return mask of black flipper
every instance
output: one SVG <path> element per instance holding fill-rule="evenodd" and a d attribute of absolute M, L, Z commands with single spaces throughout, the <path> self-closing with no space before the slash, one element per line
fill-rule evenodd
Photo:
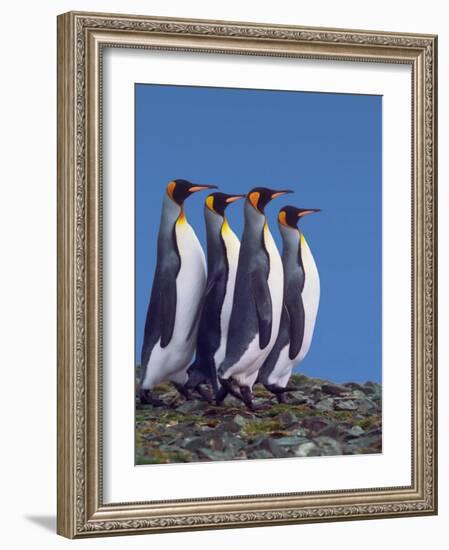
<path fill-rule="evenodd" d="M 284 303 L 283 307 L 278 335 L 275 343 L 272 349 L 268 355 L 259 371 L 258 375 L 257 382 L 266 385 L 268 382 L 269 377 L 276 365 L 282 349 L 290 343 L 290 321 L 288 312 Z"/>
<path fill-rule="evenodd" d="M 202 311 L 204 307 L 207 297 L 210 293 L 218 279 L 218 275 L 210 278 L 207 282 L 206 288 L 200 301 L 199 302 L 196 314 L 193 318 L 192 324 L 186 336 L 186 340 L 189 340 L 201 318 Z"/>
<path fill-rule="evenodd" d="M 160 344 L 161 348 L 166 347 L 172 338 L 174 328 L 176 313 L 177 298 L 176 283 L 176 278 L 173 274 L 165 273 L 161 278 L 161 287 L 159 299 L 160 309 L 160 331 L 161 339 Z"/>
<path fill-rule="evenodd" d="M 264 275 L 261 271 L 253 271 L 251 275 L 251 286 L 256 308 L 259 326 L 259 345 L 262 350 L 268 345 L 271 337 L 272 323 L 272 302 L 268 282 Z"/>
<path fill-rule="evenodd" d="M 296 299 L 289 299 L 287 298 L 285 306 L 289 316 L 290 334 L 289 358 L 292 360 L 298 355 L 302 345 L 304 335 L 305 315 L 303 302 L 300 296 L 296 295 Z M 295 291 L 297 293 L 296 288 Z"/>

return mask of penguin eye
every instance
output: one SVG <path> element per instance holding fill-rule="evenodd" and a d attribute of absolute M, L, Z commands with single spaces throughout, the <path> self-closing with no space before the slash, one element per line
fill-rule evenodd
<path fill-rule="evenodd" d="M 259 210 L 258 205 L 260 194 L 259 192 L 253 192 L 248 196 L 249 200 L 254 208 L 257 210 Z"/>

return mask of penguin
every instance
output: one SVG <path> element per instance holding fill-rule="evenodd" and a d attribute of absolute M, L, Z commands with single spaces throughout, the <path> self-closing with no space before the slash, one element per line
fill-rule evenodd
<path fill-rule="evenodd" d="M 192 227 L 188 224 L 184 211 L 184 201 L 196 192 L 217 187 L 213 185 L 197 185 L 181 178 L 169 182 L 164 195 L 157 246 L 157 262 L 146 319 L 141 357 L 141 371 L 139 392 L 141 403 L 159 406 L 164 403 L 152 396 L 151 391 L 158 383 L 167 380 L 171 381 L 182 395 L 188 396 L 184 386 L 187 380 L 187 369 L 195 350 L 200 305 L 206 286 L 206 263 L 205 256 L 199 241 Z"/>
<path fill-rule="evenodd" d="M 285 206 L 279 211 L 278 222 L 283 242 L 282 260 L 284 271 L 284 305 L 279 332 L 276 342 L 260 370 L 257 381 L 265 385 L 268 390 L 275 394 L 279 402 L 285 402 L 285 391 L 290 390 L 286 387 L 294 366 L 304 359 L 310 348 L 315 326 L 320 297 L 320 281 L 317 267 L 310 249 L 303 234 L 298 227 L 298 223 L 304 216 L 321 211 L 320 209 L 308 209 Z"/>
<path fill-rule="evenodd" d="M 218 370 L 221 387 L 216 398 L 217 405 L 221 403 L 228 393 L 242 400 L 250 410 L 257 409 L 252 400 L 252 387 L 257 377 L 259 369 L 275 343 L 278 333 L 283 303 L 283 270 L 281 258 L 269 228 L 264 211 L 267 204 L 276 197 L 293 192 L 289 190 L 274 190 L 262 187 L 256 187 L 247 194 L 244 207 L 245 220 L 238 262 L 234 296 L 228 334 L 225 357 Z"/>
<path fill-rule="evenodd" d="M 216 371 L 217 366 L 223 361 L 225 352 L 229 322 L 231 313 L 240 244 L 239 240 L 228 224 L 225 214 L 226 208 L 232 203 L 240 199 L 244 199 L 246 195 L 233 195 L 217 192 L 206 197 L 204 212 L 206 226 L 207 244 L 207 263 L 208 277 L 199 326 L 195 360 L 188 369 L 189 380 L 186 386 L 193 389 L 197 389 L 206 399 L 210 399 L 200 384 L 211 383 L 215 396 L 218 391 L 218 381 Z"/>

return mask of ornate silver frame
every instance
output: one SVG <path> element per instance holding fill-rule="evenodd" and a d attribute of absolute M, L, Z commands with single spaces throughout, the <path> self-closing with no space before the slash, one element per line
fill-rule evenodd
<path fill-rule="evenodd" d="M 437 366 L 437 288 L 436 177 L 437 37 L 430 35 L 345 30 L 230 22 L 71 12 L 58 17 L 58 514 L 57 529 L 59 534 L 72 538 L 91 536 L 237 527 L 437 514 L 436 370 Z M 413 308 L 412 361 L 413 365 L 412 410 L 413 441 L 411 454 L 413 477 L 411 486 L 312 493 L 250 496 L 140 503 L 104 504 L 102 499 L 101 384 L 102 365 L 101 334 L 102 267 L 101 258 L 102 207 L 101 200 L 101 49 L 105 46 L 131 47 L 253 55 L 300 57 L 409 64 L 412 68 L 413 248 L 412 252 Z"/>

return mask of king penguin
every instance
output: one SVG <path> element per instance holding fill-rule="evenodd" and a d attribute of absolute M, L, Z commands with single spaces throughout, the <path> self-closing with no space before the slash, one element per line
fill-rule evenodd
<path fill-rule="evenodd" d="M 223 361 L 224 357 L 234 292 L 235 281 L 240 245 L 239 240 L 228 224 L 225 214 L 226 208 L 235 201 L 245 198 L 245 195 L 233 195 L 217 192 L 206 197 L 204 211 L 207 241 L 207 259 L 208 277 L 199 327 L 195 360 L 188 370 L 189 379 L 187 384 L 188 388 L 196 389 L 205 397 L 211 399 L 204 391 L 201 384 L 211 383 L 215 396 L 218 390 L 218 383 L 216 371 L 217 366 Z"/>
<path fill-rule="evenodd" d="M 302 361 L 310 349 L 319 305 L 320 293 L 320 283 L 319 274 L 313 256 L 304 236 L 297 226 L 299 220 L 306 215 L 321 211 L 317 209 L 302 209 L 291 206 L 286 206 L 279 211 L 278 222 L 283 242 L 282 260 L 284 271 L 284 305 L 279 332 L 276 342 L 260 370 L 257 381 L 265 385 L 268 390 L 275 394 L 279 402 L 285 402 L 285 392 L 294 366 Z"/>
<path fill-rule="evenodd" d="M 182 179 L 176 179 L 168 183 L 163 201 L 157 248 L 157 260 L 150 300 L 147 313 L 141 357 L 140 399 L 143 404 L 162 405 L 163 402 L 153 397 L 151 391 L 154 386 L 165 380 L 171 381 L 179 391 L 185 395 L 184 385 L 187 380 L 187 369 L 195 350 L 200 305 L 206 286 L 206 262 L 203 250 L 193 229 L 187 222 L 184 211 L 184 201 L 195 192 L 217 187 L 212 185 L 197 185 Z"/>
<path fill-rule="evenodd" d="M 225 357 L 218 370 L 221 387 L 215 401 L 220 404 L 228 393 L 243 400 L 249 409 L 257 409 L 253 402 L 251 390 L 259 370 L 277 338 L 283 304 L 283 270 L 281 258 L 269 228 L 264 211 L 267 204 L 273 199 L 291 191 L 287 190 L 274 190 L 262 187 L 256 187 L 247 194 L 244 207 L 245 222 L 238 262 L 234 296 L 227 341 Z"/>

